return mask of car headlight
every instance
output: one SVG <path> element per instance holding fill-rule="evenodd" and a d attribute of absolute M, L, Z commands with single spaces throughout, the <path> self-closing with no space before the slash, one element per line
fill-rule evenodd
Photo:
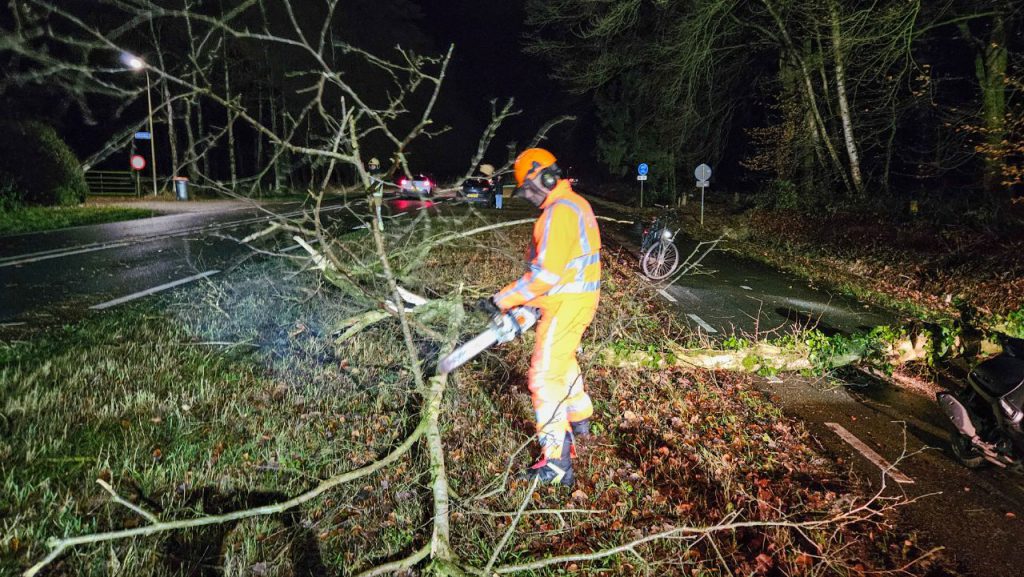
<path fill-rule="evenodd" d="M 661 233 L 661 238 L 666 241 L 671 241 L 673 237 L 673 232 L 667 229 L 664 229 Z"/>

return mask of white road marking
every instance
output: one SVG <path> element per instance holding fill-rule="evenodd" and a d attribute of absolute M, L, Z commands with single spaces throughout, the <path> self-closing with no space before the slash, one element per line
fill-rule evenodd
<path fill-rule="evenodd" d="M 210 232 L 222 229 L 237 227 L 270 220 L 279 216 L 286 218 L 302 214 L 306 211 L 299 210 L 279 215 L 263 216 L 222 223 L 209 224 L 171 232 L 99 243 L 94 243 L 72 247 L 48 250 L 2 258 L 0 258 L 0 268 L 15 266 L 86 253 L 123 247 L 131 245 L 190 235 L 202 232 Z M 320 213 L 331 212 L 344 208 L 343 206 L 323 208 Z"/>
<path fill-rule="evenodd" d="M 914 480 L 902 473 L 880 455 L 843 427 L 837 423 L 831 422 L 826 422 L 825 425 L 831 429 L 841 438 L 862 454 L 866 458 L 899 484 L 914 484 Z"/>
<path fill-rule="evenodd" d="M 695 314 L 688 314 L 687 316 L 697 323 L 701 327 L 708 333 L 712 334 L 719 332 L 711 326 L 698 316 Z"/>
<path fill-rule="evenodd" d="M 659 289 L 657 292 L 663 296 L 664 298 L 670 302 L 674 303 L 678 302 L 678 301 L 663 289 Z"/>
<path fill-rule="evenodd" d="M 754 290 L 750 287 L 745 285 L 741 285 L 740 288 L 744 290 L 750 291 Z"/>
<path fill-rule="evenodd" d="M 211 276 L 221 272 L 218 270 L 213 270 L 161 285 L 96 305 L 89 307 L 93 310 L 102 310 L 159 292 Z"/>

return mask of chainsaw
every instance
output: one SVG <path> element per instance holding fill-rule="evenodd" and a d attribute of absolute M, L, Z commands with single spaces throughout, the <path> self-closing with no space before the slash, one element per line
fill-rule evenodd
<path fill-rule="evenodd" d="M 539 318 L 539 311 L 531 307 L 515 307 L 504 313 L 498 314 L 492 317 L 487 329 L 440 360 L 438 367 L 438 374 L 448 374 L 469 361 L 476 357 L 489 347 L 511 341 L 534 326 Z"/>

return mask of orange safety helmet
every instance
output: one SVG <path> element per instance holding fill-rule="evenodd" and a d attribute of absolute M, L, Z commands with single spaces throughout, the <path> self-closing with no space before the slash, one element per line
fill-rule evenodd
<path fill-rule="evenodd" d="M 514 174 L 518 186 L 522 187 L 527 179 L 533 179 L 540 175 L 545 169 L 552 167 L 557 171 L 557 166 L 555 166 L 556 158 L 551 152 L 541 148 L 531 148 L 524 151 L 516 158 L 514 166 Z M 546 188 L 552 188 L 553 182 L 550 186 L 546 186 Z"/>

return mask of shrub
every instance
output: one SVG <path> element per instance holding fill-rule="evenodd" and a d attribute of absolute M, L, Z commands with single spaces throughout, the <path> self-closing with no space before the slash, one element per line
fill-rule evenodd
<path fill-rule="evenodd" d="M 11 212 L 20 206 L 21 192 L 11 177 L 1 172 L 0 173 L 0 213 Z"/>
<path fill-rule="evenodd" d="M 88 190 L 83 171 L 77 158 L 52 127 L 38 121 L 2 121 L 0 125 L 0 184 L 6 184 L 0 187 L 0 196 L 10 195 L 15 197 L 14 201 L 27 204 L 50 205 L 61 205 L 76 204 L 84 201 Z"/>

